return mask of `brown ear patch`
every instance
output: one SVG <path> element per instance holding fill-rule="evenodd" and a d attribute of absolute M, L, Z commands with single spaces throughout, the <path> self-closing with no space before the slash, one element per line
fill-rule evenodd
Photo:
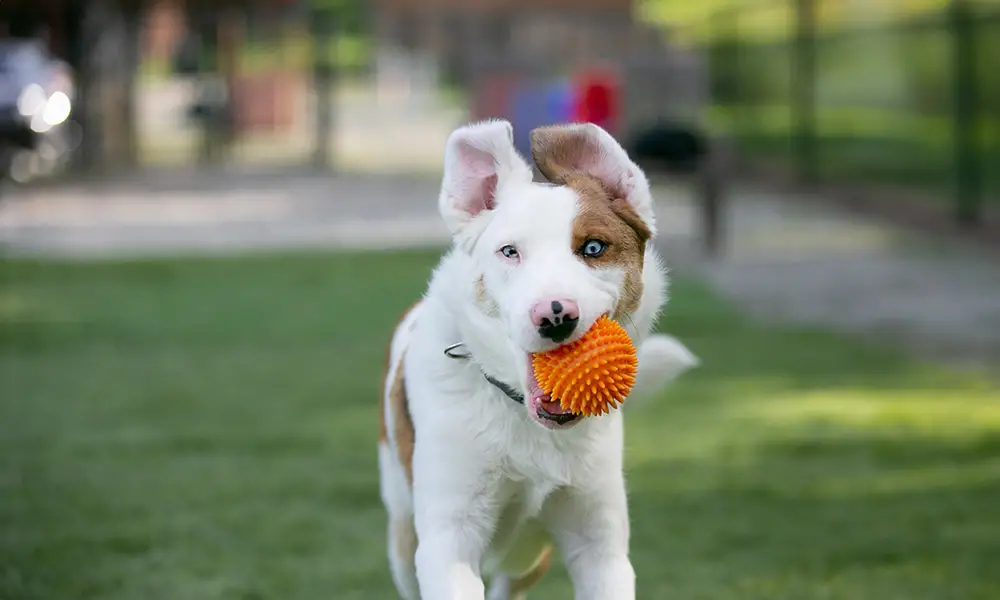
<path fill-rule="evenodd" d="M 540 173 L 552 183 L 567 184 L 568 180 L 574 173 L 578 173 L 585 169 L 585 157 L 590 153 L 600 152 L 599 148 L 591 148 L 593 142 L 585 135 L 578 131 L 562 126 L 538 127 L 530 132 L 530 142 L 532 157 Z"/>
<path fill-rule="evenodd" d="M 565 185 L 576 192 L 579 198 L 579 212 L 573 223 L 571 248 L 592 268 L 619 268 L 625 273 L 614 318 L 633 312 L 638 308 L 643 292 L 642 276 L 646 244 L 652 235 L 649 228 L 625 199 L 616 197 L 596 179 L 583 174 L 568 174 Z M 587 241 L 593 239 L 607 243 L 607 249 L 597 258 L 583 258 L 581 252 Z"/>

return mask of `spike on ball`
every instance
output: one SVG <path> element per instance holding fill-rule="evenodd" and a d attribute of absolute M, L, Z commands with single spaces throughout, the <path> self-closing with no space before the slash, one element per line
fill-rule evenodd
<path fill-rule="evenodd" d="M 599 318 L 587 333 L 577 341 L 559 347 L 549 352 L 534 354 L 532 360 L 535 376 L 542 390 L 560 403 L 563 409 L 586 416 L 595 416 L 607 414 L 625 400 L 635 382 L 638 364 L 636 348 L 622 326 L 605 315 Z"/>

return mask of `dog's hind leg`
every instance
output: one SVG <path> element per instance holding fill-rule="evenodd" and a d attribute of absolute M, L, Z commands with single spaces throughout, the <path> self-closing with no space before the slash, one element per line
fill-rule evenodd
<path fill-rule="evenodd" d="M 513 583 L 511 575 L 501 574 L 493 578 L 487 592 L 486 600 L 524 600 L 526 596 L 522 593 L 517 595 L 513 595 Z"/>
<path fill-rule="evenodd" d="M 414 563 L 416 547 L 416 534 L 412 519 L 408 518 L 405 519 L 390 517 L 389 526 L 388 553 L 392 577 L 398 592 L 403 600 L 419 600 L 419 590 Z"/>
<path fill-rule="evenodd" d="M 403 374 L 403 358 L 409 334 L 412 328 L 415 313 L 412 308 L 404 317 L 390 345 L 386 375 L 380 409 L 381 425 L 378 452 L 379 461 L 381 498 L 388 514 L 388 556 L 392 578 L 399 594 L 405 600 L 419 600 L 419 589 L 415 566 L 415 556 L 417 540 L 413 516 L 411 489 L 412 459 L 414 444 L 414 432 L 409 413 L 405 382 Z"/>
<path fill-rule="evenodd" d="M 387 551 L 392 578 L 399 594 L 405 600 L 419 600 L 419 591 L 415 568 L 415 556 L 417 541 L 411 506 L 404 474 L 387 442 L 381 442 L 379 449 L 382 499 L 388 514 L 387 541 Z"/>

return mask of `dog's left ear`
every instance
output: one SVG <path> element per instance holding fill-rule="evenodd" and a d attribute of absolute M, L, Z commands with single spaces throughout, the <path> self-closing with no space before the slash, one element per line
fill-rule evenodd
<path fill-rule="evenodd" d="M 506 120 L 490 120 L 461 127 L 455 130 L 446 141 L 444 173 L 439 200 L 439 211 L 452 234 L 458 234 L 466 224 L 482 213 L 495 208 L 498 190 L 512 181 L 530 183 L 532 176 L 530 168 L 513 146 L 513 126 Z"/>
<path fill-rule="evenodd" d="M 648 182 L 643 172 L 628 156 L 623 147 L 604 129 L 592 123 L 576 123 L 572 124 L 538 127 L 531 132 L 531 148 L 533 158 L 539 171 L 552 183 L 563 184 L 574 174 L 585 174 L 598 180 L 616 197 L 625 199 L 643 220 L 655 236 L 655 219 L 652 199 Z"/>

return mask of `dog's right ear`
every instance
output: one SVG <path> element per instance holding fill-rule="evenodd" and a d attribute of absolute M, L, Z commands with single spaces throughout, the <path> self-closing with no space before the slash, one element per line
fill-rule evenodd
<path fill-rule="evenodd" d="M 531 182 L 532 174 L 530 168 L 513 146 L 513 127 L 507 120 L 490 120 L 461 127 L 451 134 L 446 142 L 443 180 L 439 200 L 439 210 L 445 223 L 453 235 L 461 231 L 465 225 L 484 212 L 495 208 L 498 190 L 511 181 Z"/>

